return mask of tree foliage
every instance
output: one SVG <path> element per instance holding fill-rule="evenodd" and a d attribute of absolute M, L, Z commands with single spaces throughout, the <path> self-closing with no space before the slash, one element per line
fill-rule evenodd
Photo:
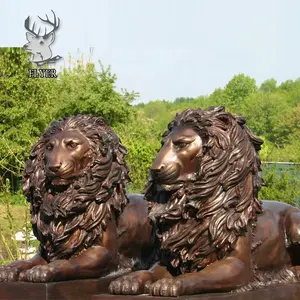
<path fill-rule="evenodd" d="M 134 114 L 134 110 L 129 103 L 135 99 L 136 95 L 134 92 L 130 93 L 126 91 L 122 94 L 115 91 L 115 83 L 117 78 L 115 74 L 112 74 L 110 67 L 106 68 L 99 62 L 101 72 L 96 71 L 95 65 L 89 62 L 86 66 L 80 65 L 75 66 L 72 70 L 65 69 L 60 75 L 60 79 L 58 83 L 57 91 L 59 96 L 59 101 L 55 113 L 55 117 L 58 118 L 69 115 L 84 114 L 89 114 L 104 115 L 109 124 L 113 126 L 119 123 L 125 123 L 131 120 Z"/>
<path fill-rule="evenodd" d="M 243 74 L 240 74 L 236 75 L 230 80 L 226 86 L 224 91 L 225 93 L 226 100 L 228 107 L 234 111 L 239 112 L 241 111 L 241 106 L 247 101 L 247 97 L 248 97 L 254 93 L 257 89 L 255 79 L 248 77 L 250 76 L 246 76 Z"/>
<path fill-rule="evenodd" d="M 57 79 L 50 79 L 42 78 L 34 79 L 28 77 L 28 69 L 33 68 L 29 61 L 26 53 L 19 49 L 6 48 L 0 50 L 0 176 L 4 177 L 8 174 L 18 179 L 30 148 L 51 121 L 68 115 L 83 114 L 102 115 L 116 131 L 129 152 L 127 159 L 131 172 L 132 182 L 129 187 L 130 191 L 141 192 L 154 157 L 160 145 L 161 136 L 168 124 L 174 117 L 176 113 L 188 108 L 205 108 L 212 105 L 224 105 L 230 112 L 247 116 L 247 124 L 254 132 L 265 140 L 261 153 L 262 160 L 300 162 L 300 80 L 289 80 L 279 85 L 275 79 L 268 79 L 257 88 L 255 80 L 243 74 L 235 75 L 224 88 L 217 88 L 211 95 L 195 97 L 179 97 L 174 101 L 158 100 L 133 106 L 132 101 L 136 98 L 137 93 L 124 91 L 118 92 L 115 87 L 117 78 L 112 72 L 110 67 L 106 68 L 100 63 L 96 65 L 90 62 L 86 64 L 78 63 L 71 68 L 62 70 Z M 265 188 L 261 195 L 270 198 L 281 198 L 285 201 L 296 201 L 295 195 L 300 194 L 300 185 L 283 172 L 279 172 L 266 169 L 265 174 L 270 188 Z"/>
<path fill-rule="evenodd" d="M 277 82 L 274 78 L 270 78 L 272 79 L 269 79 L 263 82 L 260 87 L 259 90 L 265 92 L 265 93 L 270 92 L 274 92 L 276 90 L 277 86 Z"/>
<path fill-rule="evenodd" d="M 29 149 L 32 144 L 39 136 L 41 132 L 52 118 L 51 111 L 54 90 L 56 82 L 51 79 L 45 80 L 38 78 L 37 79 L 29 78 L 28 73 L 28 69 L 33 68 L 28 59 L 27 53 L 18 48 L 2 48 L 0 54 L 0 135 L 0 168 L 19 173 L 22 167 L 24 159 L 28 154 Z"/>

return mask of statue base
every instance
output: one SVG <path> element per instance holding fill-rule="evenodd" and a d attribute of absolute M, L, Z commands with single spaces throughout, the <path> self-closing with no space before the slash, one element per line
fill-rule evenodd
<path fill-rule="evenodd" d="M 18 282 L 0 282 L 0 299 L 3 300 L 65 300 L 80 300 L 91 299 L 91 296 L 100 293 L 108 293 L 108 287 L 111 282 L 120 276 L 107 276 L 107 277 L 96 279 L 91 279 L 67 281 L 44 283 Z"/>
<path fill-rule="evenodd" d="M 266 288 L 246 292 L 234 293 L 214 293 L 195 295 L 190 296 L 170 297 L 153 297 L 145 295 L 134 296 L 108 295 L 110 294 L 95 295 L 91 297 L 91 300 L 127 300 L 131 299 L 142 300 L 181 300 L 254 300 L 281 300 L 285 299 L 292 300 L 300 300 L 300 283 L 298 284 L 292 284 L 276 286 L 270 286 Z"/>

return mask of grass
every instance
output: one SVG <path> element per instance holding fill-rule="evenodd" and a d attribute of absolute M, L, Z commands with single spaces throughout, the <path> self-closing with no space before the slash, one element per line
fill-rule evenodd
<path fill-rule="evenodd" d="M 26 220 L 26 210 L 29 214 L 29 210 L 28 206 L 15 204 L 10 206 L 11 213 L 14 220 L 14 223 L 16 231 L 21 231 L 25 224 Z M 6 204 L 0 204 L 0 228 L 7 229 L 8 229 L 10 225 L 7 217 L 6 216 L 7 212 L 7 208 Z"/>
<path fill-rule="evenodd" d="M 31 229 L 28 225 L 29 217 L 29 205 L 8 205 L 5 203 L 1 203 L 0 206 L 0 259 L 1 265 L 15 260 L 21 255 L 19 249 L 21 245 L 18 241 L 14 240 L 14 234 L 20 231 L 24 232 L 25 236 L 28 234 Z M 29 245 L 27 239 L 24 246 L 28 247 Z"/>

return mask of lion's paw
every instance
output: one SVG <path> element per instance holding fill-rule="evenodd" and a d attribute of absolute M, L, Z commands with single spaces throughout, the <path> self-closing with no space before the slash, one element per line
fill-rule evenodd
<path fill-rule="evenodd" d="M 20 271 L 17 267 L 7 266 L 1 266 L 0 269 L 0 281 L 3 282 L 9 282 L 18 281 L 18 279 Z"/>
<path fill-rule="evenodd" d="M 181 295 L 182 289 L 182 284 L 180 280 L 173 279 L 169 279 L 165 278 L 157 281 L 150 286 L 149 289 L 149 294 L 155 296 L 175 297 Z"/>
<path fill-rule="evenodd" d="M 17 261 L 8 265 L 2 266 L 0 266 L 0 282 L 11 282 L 20 280 L 19 275 L 22 271 L 30 269 L 32 266 L 30 262 L 24 261 Z"/>
<path fill-rule="evenodd" d="M 35 282 L 49 282 L 54 281 L 54 279 L 56 272 L 56 268 L 52 266 L 44 265 L 40 265 L 36 266 L 31 269 L 21 273 L 20 276 L 24 281 Z"/>
<path fill-rule="evenodd" d="M 144 292 L 145 285 L 149 283 L 149 281 L 143 280 L 142 277 L 134 274 L 130 274 L 132 275 L 126 275 L 119 278 L 111 282 L 109 286 L 109 292 L 112 294 L 130 295 L 134 295 L 143 294 Z"/>

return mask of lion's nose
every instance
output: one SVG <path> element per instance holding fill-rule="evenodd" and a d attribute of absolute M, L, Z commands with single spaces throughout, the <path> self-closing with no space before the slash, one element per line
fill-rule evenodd
<path fill-rule="evenodd" d="M 48 169 L 55 173 L 56 172 L 61 168 L 62 164 L 63 163 L 59 163 L 51 165 L 47 168 L 50 168 Z"/>
<path fill-rule="evenodd" d="M 152 167 L 150 171 L 153 178 L 156 178 L 158 175 L 165 167 L 164 165 L 160 165 L 158 166 Z"/>
<path fill-rule="evenodd" d="M 162 171 L 165 167 L 165 165 L 161 164 L 163 165 L 155 165 L 151 167 L 151 171 L 157 173 Z"/>

